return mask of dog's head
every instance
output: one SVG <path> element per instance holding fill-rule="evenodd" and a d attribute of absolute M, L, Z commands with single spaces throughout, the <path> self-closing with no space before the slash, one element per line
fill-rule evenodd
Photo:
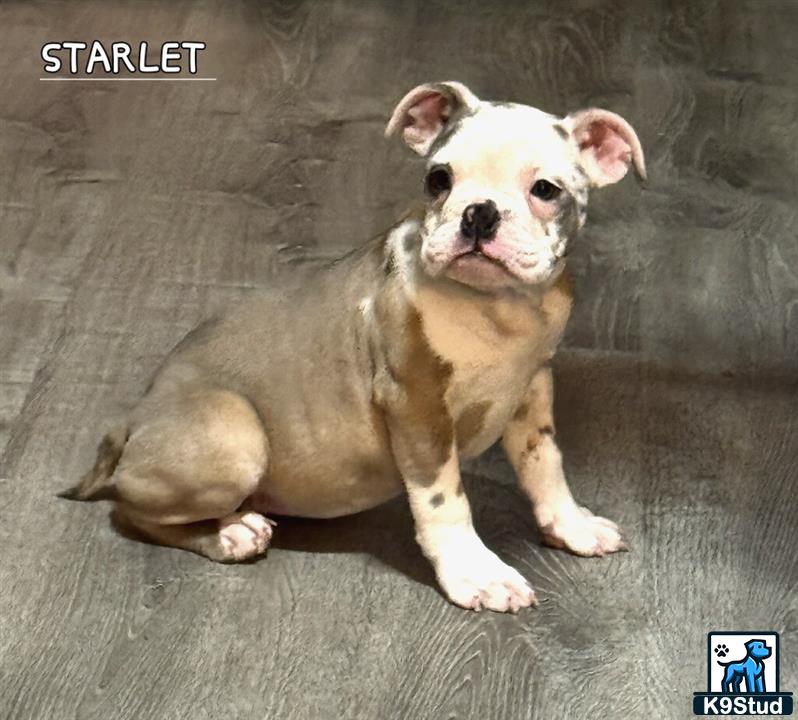
<path fill-rule="evenodd" d="M 771 653 L 771 649 L 766 644 L 763 640 L 753 639 L 746 642 L 745 646 L 750 656 L 757 659 L 763 659 L 769 657 Z"/>
<path fill-rule="evenodd" d="M 484 291 L 544 283 L 561 272 L 569 242 L 585 222 L 588 189 L 614 183 L 624 177 L 631 163 L 641 178 L 646 177 L 641 145 L 632 127 L 618 115 L 599 109 L 585 110 L 560 118 L 522 104 L 482 102 L 461 83 L 445 82 L 418 86 L 399 102 L 386 129 L 386 136 L 401 133 L 406 144 L 426 159 L 425 189 L 429 199 L 421 231 L 420 264 L 427 276 L 449 278 Z"/>

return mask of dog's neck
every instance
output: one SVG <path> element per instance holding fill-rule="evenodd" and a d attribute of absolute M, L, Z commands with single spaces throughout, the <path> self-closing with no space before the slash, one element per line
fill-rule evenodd
<path fill-rule="evenodd" d="M 390 257 L 404 298 L 420 313 L 425 331 L 433 348 L 440 356 L 451 359 L 464 354 L 496 359 L 508 353 L 541 354 L 541 359 L 547 359 L 555 350 L 570 310 L 571 299 L 567 275 L 563 270 L 544 284 L 489 291 L 482 291 L 444 277 L 431 277 L 426 274 L 419 258 L 421 218 L 417 211 L 399 222 L 388 234 L 385 251 Z"/>

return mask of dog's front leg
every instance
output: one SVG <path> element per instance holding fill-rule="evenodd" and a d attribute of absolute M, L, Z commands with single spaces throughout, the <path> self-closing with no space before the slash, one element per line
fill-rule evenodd
<path fill-rule="evenodd" d="M 596 516 L 575 502 L 564 476 L 561 454 L 554 439 L 553 408 L 553 383 L 551 369 L 545 365 L 533 377 L 526 396 L 505 430 L 503 443 L 508 456 L 516 471 L 521 486 L 532 502 L 535 516 L 547 544 L 566 549 L 581 556 L 598 556 L 626 549 L 617 526 L 609 520 Z"/>
<path fill-rule="evenodd" d="M 402 429 L 392 432 L 395 453 L 403 475 L 416 528 L 416 538 L 423 552 L 433 565 L 440 585 L 450 600 L 461 607 L 477 610 L 484 608 L 501 612 L 518 610 L 536 603 L 535 594 L 522 576 L 486 547 L 474 529 L 469 503 L 462 485 L 454 442 L 445 456 L 434 462 L 428 437 L 407 437 Z"/>
<path fill-rule="evenodd" d="M 389 289 L 374 302 L 375 326 L 381 329 L 381 337 L 374 344 L 374 401 L 387 427 L 393 457 L 406 488 L 416 528 L 416 538 L 423 552 L 433 565 L 440 585 L 452 603 L 478 611 L 483 607 L 498 611 L 513 611 L 535 603 L 535 594 L 519 572 L 503 562 L 482 543 L 473 526 L 470 507 L 461 481 L 453 421 L 444 397 L 452 368 L 430 349 L 423 331 L 421 316 L 396 293 L 392 294 Z"/>
<path fill-rule="evenodd" d="M 745 673 L 746 689 L 748 693 L 753 693 L 760 692 L 758 689 L 758 683 L 756 675 L 756 667 L 754 666 L 752 667 L 746 667 Z"/>

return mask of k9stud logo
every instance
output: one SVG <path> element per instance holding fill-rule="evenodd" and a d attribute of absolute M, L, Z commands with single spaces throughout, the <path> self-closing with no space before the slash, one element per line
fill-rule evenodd
<path fill-rule="evenodd" d="M 708 691 L 694 693 L 693 710 L 695 715 L 791 715 L 793 707 L 792 693 L 779 691 L 779 635 L 773 631 L 755 632 L 717 631 L 708 633 L 707 648 L 707 671 Z"/>

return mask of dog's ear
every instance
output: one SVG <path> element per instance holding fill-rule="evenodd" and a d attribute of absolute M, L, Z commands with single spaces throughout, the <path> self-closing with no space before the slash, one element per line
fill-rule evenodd
<path fill-rule="evenodd" d="M 451 81 L 425 84 L 412 89 L 399 103 L 395 109 L 385 131 L 386 138 L 401 132 L 404 140 L 408 146 L 420 155 L 426 155 L 432 144 L 455 114 L 465 109 L 476 109 L 479 105 L 480 101 L 467 87 L 460 83 Z"/>
<path fill-rule="evenodd" d="M 646 174 L 643 152 L 638 137 L 630 124 L 620 116 L 606 110 L 593 108 L 572 113 L 564 119 L 564 123 L 570 130 L 579 146 L 582 165 L 592 186 L 599 187 L 617 182 L 625 176 L 630 164 L 634 165 L 636 173 L 641 180 L 645 180 Z"/>

